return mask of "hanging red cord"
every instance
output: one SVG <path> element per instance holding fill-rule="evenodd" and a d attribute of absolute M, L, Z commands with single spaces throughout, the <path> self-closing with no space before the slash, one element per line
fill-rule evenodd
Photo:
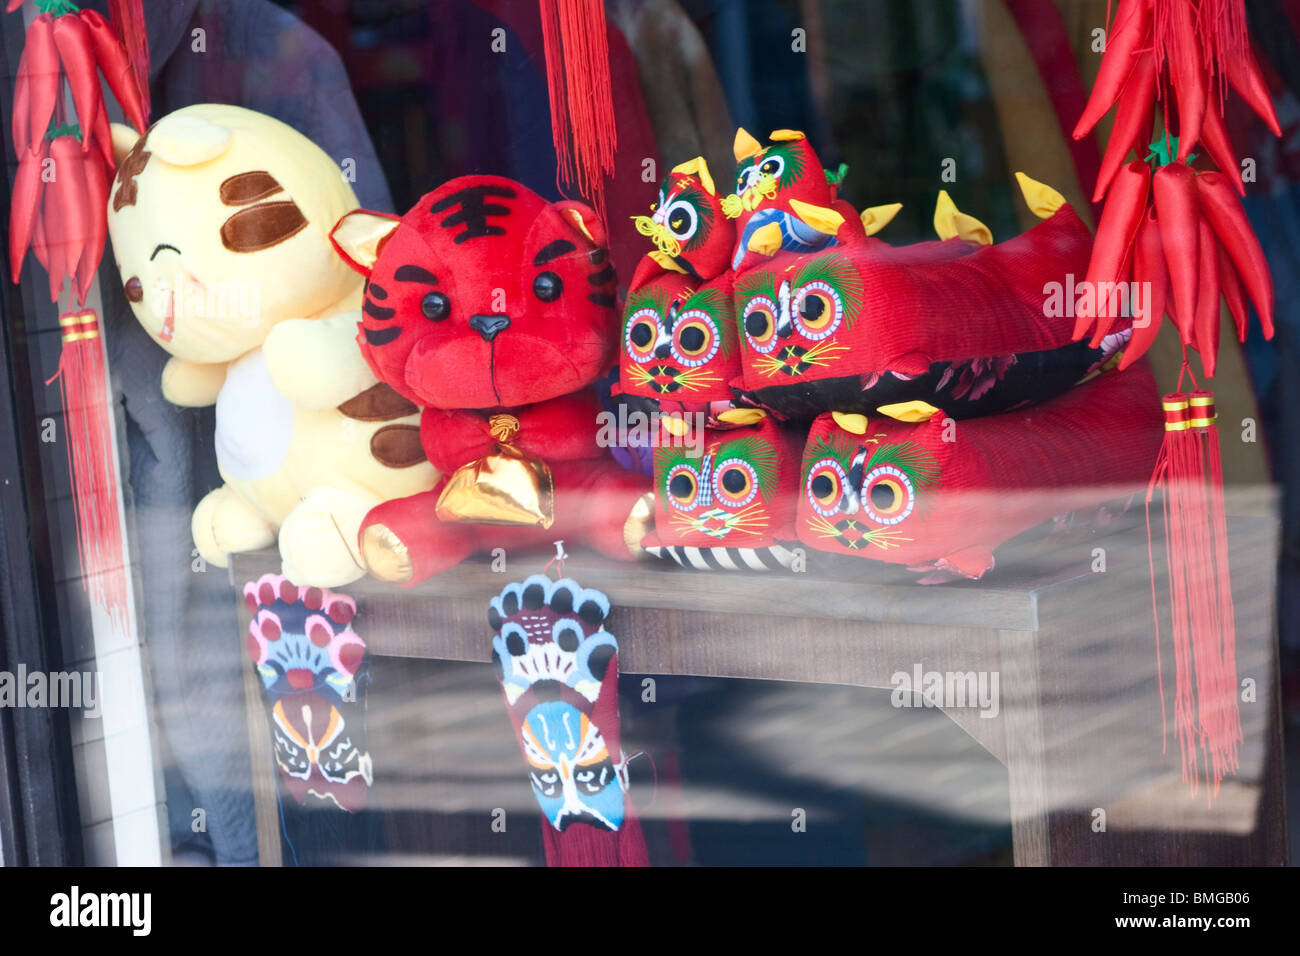
<path fill-rule="evenodd" d="M 575 186 L 583 197 L 589 200 L 605 222 L 604 178 L 613 172 L 617 138 L 603 0 L 540 0 L 541 17 L 553 135 L 557 158 L 557 174 L 566 186 Z"/>

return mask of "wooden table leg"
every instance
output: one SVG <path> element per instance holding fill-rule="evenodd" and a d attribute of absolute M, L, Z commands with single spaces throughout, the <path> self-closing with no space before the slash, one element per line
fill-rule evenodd
<path fill-rule="evenodd" d="M 1052 863 L 1048 820 L 1049 806 L 1044 756 L 1045 744 L 1040 707 L 1037 641 L 1040 635 L 1033 631 L 1001 630 L 999 636 L 1001 715 L 1005 738 L 1005 759 L 1008 770 L 1014 861 L 1017 866 L 1046 866 Z"/>
<path fill-rule="evenodd" d="M 281 826 L 277 788 L 270 746 L 270 730 L 263 689 L 252 666 L 246 663 L 243 670 L 243 684 L 251 766 L 252 793 L 254 804 L 260 866 L 282 866 Z M 239 602 L 241 625 L 246 629 L 249 616 L 241 594 Z"/>

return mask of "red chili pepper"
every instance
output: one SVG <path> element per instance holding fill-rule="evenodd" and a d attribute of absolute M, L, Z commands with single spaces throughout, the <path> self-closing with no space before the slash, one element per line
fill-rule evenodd
<path fill-rule="evenodd" d="M 1205 113 L 1201 134 L 1201 142 L 1219 169 L 1230 181 L 1238 193 L 1244 197 L 1245 192 L 1241 177 L 1241 171 L 1221 115 L 1212 103 Z"/>
<path fill-rule="evenodd" d="M 85 192 L 85 204 L 89 214 L 90 235 L 79 261 L 77 272 L 77 287 L 79 300 L 83 303 L 102 258 L 106 233 L 106 211 L 109 190 L 107 169 L 98 157 L 92 155 L 84 158 Z"/>
<path fill-rule="evenodd" d="M 1169 274 L 1174 318 L 1184 345 L 1190 344 L 1196 302 L 1199 236 L 1199 214 L 1192 170 L 1183 163 L 1172 163 L 1158 169 L 1153 176 L 1153 192 L 1161 236 L 1161 244 Z"/>
<path fill-rule="evenodd" d="M 90 131 L 96 126 L 96 117 L 104 108 L 91 39 L 85 21 L 74 15 L 65 15 L 54 19 L 53 34 L 58 53 L 71 90 L 78 121 L 83 130 L 82 151 L 88 151 L 91 146 Z"/>
<path fill-rule="evenodd" d="M 95 59 L 115 97 L 121 106 L 126 117 L 138 132 L 144 132 L 147 124 L 140 93 L 126 52 L 111 25 L 99 14 L 92 10 L 82 10 L 77 15 L 87 27 L 92 43 Z"/>
<path fill-rule="evenodd" d="M 1252 52 L 1247 45 L 1240 57 L 1229 57 L 1224 65 L 1229 83 L 1267 124 L 1274 136 L 1281 136 L 1281 130 L 1268 88 Z"/>
<path fill-rule="evenodd" d="M 1273 288 L 1268 264 L 1258 240 L 1239 201 L 1226 177 L 1219 173 L 1206 172 L 1196 177 L 1196 190 L 1202 212 L 1228 255 L 1258 314 L 1266 340 L 1273 336 Z"/>
<path fill-rule="evenodd" d="M 1133 264 L 1133 281 L 1143 287 L 1145 305 L 1143 313 L 1134 319 L 1132 336 L 1119 365 L 1121 371 L 1135 362 L 1147 351 L 1157 338 L 1165 313 L 1169 282 L 1167 269 L 1160 243 L 1160 235 L 1154 209 L 1147 209 L 1134 243 Z"/>
<path fill-rule="evenodd" d="M 1239 341 L 1244 343 L 1248 329 L 1248 312 L 1245 295 L 1238 277 L 1230 259 L 1221 244 L 1216 241 L 1217 272 L 1219 285 L 1232 318 Z"/>
<path fill-rule="evenodd" d="M 1201 219 L 1199 225 L 1198 259 L 1199 263 L 1197 301 L 1194 322 L 1194 338 L 1195 346 L 1201 357 L 1202 366 L 1207 377 L 1213 377 L 1215 373 L 1220 333 L 1220 291 L 1218 282 L 1217 243 L 1212 229 L 1205 220 Z"/>
<path fill-rule="evenodd" d="M 80 261 L 91 240 L 91 212 L 87 205 L 87 190 L 85 172 L 85 158 L 81 150 L 81 144 L 74 136 L 64 135 L 53 140 L 51 144 L 51 156 L 54 162 L 56 189 L 54 194 L 59 200 L 65 248 L 64 262 L 67 276 L 73 280 L 77 274 Z"/>
<path fill-rule="evenodd" d="M 45 136 L 54 113 L 60 90 L 60 75 L 59 58 L 53 34 L 53 18 L 44 12 L 34 19 L 28 29 L 15 83 L 14 107 L 12 129 L 16 153 L 20 155 Z"/>
<path fill-rule="evenodd" d="M 1085 279 L 1095 289 L 1097 283 L 1118 281 L 1128 258 L 1134 237 L 1146 207 L 1151 178 L 1150 169 L 1144 161 L 1133 161 L 1123 166 L 1114 178 L 1097 231 Z M 1094 315 L 1088 315 L 1086 307 L 1079 310 L 1073 334 L 1074 339 L 1081 338 Z M 1110 315 L 1108 322 L 1104 317 L 1097 322 L 1097 335 L 1103 334 L 1115 317 Z"/>
<path fill-rule="evenodd" d="M 63 205 L 57 194 L 61 184 L 57 177 L 45 184 L 42 207 L 42 222 L 44 239 L 46 244 L 48 261 L 46 264 L 51 302 L 57 302 L 66 272 L 66 244 L 63 214 Z"/>
<path fill-rule="evenodd" d="M 1168 51 L 1168 66 L 1176 97 L 1179 123 L 1177 160 L 1185 161 L 1199 140 L 1207 103 L 1207 73 L 1199 55 L 1202 48 L 1196 29 L 1195 13 L 1190 0 L 1175 0 L 1168 5 L 1170 25 L 1174 40 Z"/>
<path fill-rule="evenodd" d="M 83 128 L 83 136 L 88 136 L 98 151 L 101 159 L 109 171 L 114 171 L 116 167 L 113 152 L 111 128 L 107 109 L 102 106 L 97 113 L 95 123 L 92 129 L 88 131 Z"/>
<path fill-rule="evenodd" d="M 39 199 L 40 205 L 36 211 L 36 220 L 31 230 L 31 252 L 45 272 L 49 273 L 49 239 L 45 238 L 44 195 Z"/>
<path fill-rule="evenodd" d="M 41 156 L 30 148 L 22 153 L 15 176 L 10 215 L 9 254 L 12 281 L 16 283 L 20 280 L 21 265 L 32 237 L 40 200 L 41 188 L 40 176 L 41 168 Z"/>
<path fill-rule="evenodd" d="M 1149 45 L 1151 18 L 1147 0 L 1121 0 L 1114 25 L 1107 39 L 1106 49 L 1089 99 L 1073 133 L 1073 139 L 1081 139 L 1089 133 L 1117 100 L 1133 67 L 1133 58 L 1136 51 Z"/>
<path fill-rule="evenodd" d="M 1114 122 L 1093 195 L 1093 203 L 1100 202 L 1130 148 L 1137 147 L 1139 159 L 1147 152 L 1156 84 L 1155 58 L 1151 51 L 1145 51 L 1139 55 L 1120 96 Z"/>

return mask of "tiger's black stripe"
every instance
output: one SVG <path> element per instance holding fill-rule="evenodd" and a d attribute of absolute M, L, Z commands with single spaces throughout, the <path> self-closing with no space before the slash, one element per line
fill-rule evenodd
<path fill-rule="evenodd" d="M 459 190 L 433 204 L 428 211 L 435 215 L 456 206 L 461 208 L 445 218 L 439 224 L 442 228 L 450 230 L 464 224 L 464 229 L 453 238 L 453 243 L 460 244 L 472 238 L 506 234 L 505 229 L 488 224 L 488 216 L 508 216 L 511 211 L 509 206 L 486 202 L 488 197 L 514 198 L 516 194 L 514 190 L 502 186 L 480 185 Z"/>
<path fill-rule="evenodd" d="M 533 261 L 534 267 L 539 267 L 565 254 L 576 251 L 576 246 L 567 239 L 557 239 L 542 247 L 536 254 Z"/>
<path fill-rule="evenodd" d="M 422 267 L 412 264 L 406 264 L 397 268 L 393 276 L 397 281 L 408 282 L 417 282 L 429 284 L 438 284 L 437 277 Z"/>
<path fill-rule="evenodd" d="M 589 283 L 597 286 L 606 284 L 614 280 L 616 276 L 612 264 L 607 264 L 603 269 L 598 272 L 587 275 Z"/>
<path fill-rule="evenodd" d="M 373 346 L 382 346 L 390 343 L 401 335 L 401 328 L 399 326 L 381 330 L 373 330 L 363 327 L 362 331 L 367 342 Z"/>
<path fill-rule="evenodd" d="M 617 305 L 615 296 L 609 293 L 598 292 L 587 295 L 589 301 L 596 305 L 609 308 L 613 308 Z"/>
<path fill-rule="evenodd" d="M 392 319 L 396 313 L 395 309 L 380 306 L 366 299 L 363 306 L 363 311 L 368 315 L 377 320 L 384 321 Z"/>

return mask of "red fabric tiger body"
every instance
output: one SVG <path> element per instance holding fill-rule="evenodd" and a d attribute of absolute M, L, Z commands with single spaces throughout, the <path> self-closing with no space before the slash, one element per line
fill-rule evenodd
<path fill-rule="evenodd" d="M 375 574 L 400 583 L 414 584 L 481 550 L 544 547 L 561 538 L 570 546 L 586 543 L 613 557 L 631 558 L 641 529 L 629 523 L 649 480 L 622 470 L 596 441 L 599 404 L 590 384 L 613 363 L 618 333 L 614 271 L 607 254 L 604 230 L 589 207 L 573 202 L 550 203 L 520 184 L 494 175 L 453 179 L 420 199 L 401 220 L 361 211 L 344 216 L 331 235 L 340 254 L 368 279 L 357 343 L 376 376 L 422 408 L 421 439 L 427 454 L 446 476 L 432 492 L 387 502 L 370 511 L 360 532 L 363 551 L 376 557 Z M 554 482 L 554 516 L 550 527 L 449 522 L 438 519 L 435 505 L 457 468 L 498 452 L 504 442 L 528 459 L 544 461 Z M 504 439 L 499 424 L 510 415 L 512 433 Z"/>

